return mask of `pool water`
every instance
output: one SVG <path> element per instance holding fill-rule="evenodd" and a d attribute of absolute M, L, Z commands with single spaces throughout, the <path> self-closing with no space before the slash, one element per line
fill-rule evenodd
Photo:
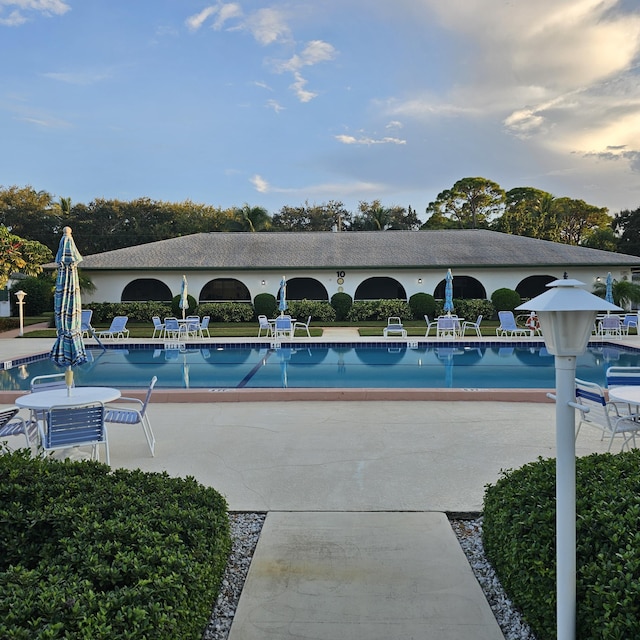
<path fill-rule="evenodd" d="M 100 385 L 133 388 L 147 387 L 152 376 L 157 375 L 159 388 L 378 388 L 553 388 L 555 384 L 554 359 L 542 345 L 493 343 L 480 346 L 453 343 L 413 344 L 402 343 L 331 345 L 297 344 L 271 349 L 265 345 L 190 345 L 184 349 L 142 348 L 138 345 L 89 351 L 90 361 L 74 369 L 76 385 Z M 640 366 L 640 351 L 599 344 L 577 359 L 577 377 L 604 385 L 608 366 Z M 28 389 L 32 376 L 61 371 L 45 355 L 40 360 L 13 363 L 11 368 L 0 371 L 0 390 Z"/>

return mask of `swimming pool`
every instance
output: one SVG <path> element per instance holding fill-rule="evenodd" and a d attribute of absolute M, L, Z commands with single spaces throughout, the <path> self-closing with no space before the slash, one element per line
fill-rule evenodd
<path fill-rule="evenodd" d="M 133 389 L 147 387 L 152 376 L 158 375 L 157 387 L 175 389 L 346 388 L 373 388 L 546 389 L 555 386 L 554 360 L 541 343 L 405 343 L 289 344 L 276 349 L 267 344 L 211 344 L 187 345 L 183 348 L 165 349 L 157 345 L 109 345 L 106 351 L 90 350 L 90 362 L 74 369 L 76 385 L 102 385 Z M 577 377 L 603 384 L 608 366 L 640 366 L 640 350 L 598 343 L 577 360 Z M 61 371 L 49 359 L 47 353 L 11 363 L 11 367 L 0 371 L 0 391 L 28 389 L 32 376 Z"/>

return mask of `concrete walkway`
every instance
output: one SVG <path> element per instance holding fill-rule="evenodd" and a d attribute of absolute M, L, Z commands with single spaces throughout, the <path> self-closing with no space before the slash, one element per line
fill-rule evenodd
<path fill-rule="evenodd" d="M 268 513 L 230 635 L 230 640 L 274 639 L 335 640 L 409 640 L 499 640 L 503 637 L 444 514 L 481 511 L 485 484 L 497 482 L 502 469 L 517 468 L 538 458 L 555 456 L 555 405 L 541 402 L 371 401 L 151 403 L 150 414 L 157 441 L 155 458 L 151 458 L 141 429 L 117 425 L 108 428 L 112 466 L 192 477 L 224 494 L 232 511 L 263 511 Z M 0 341 L 0 360 L 49 350 L 52 340 L 10 339 Z M 607 451 L 597 432 L 583 429 L 577 443 L 577 455 Z M 634 335 L 627 342 L 640 344 Z"/>

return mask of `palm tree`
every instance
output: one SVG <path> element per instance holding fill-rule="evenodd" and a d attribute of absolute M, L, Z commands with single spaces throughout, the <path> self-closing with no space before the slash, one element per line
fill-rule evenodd
<path fill-rule="evenodd" d="M 235 208 L 234 212 L 234 216 L 230 221 L 228 227 L 230 231 L 242 231 L 255 232 L 268 230 L 271 224 L 271 219 L 267 211 L 261 207 L 252 207 L 246 203 L 240 208 Z"/>
<path fill-rule="evenodd" d="M 630 309 L 632 304 L 640 304 L 640 285 L 635 284 L 628 280 L 624 279 L 619 281 L 614 279 L 612 285 L 612 292 L 614 303 L 615 304 L 625 309 Z M 593 293 L 601 298 L 605 298 L 606 294 L 606 282 L 600 281 L 594 284 L 593 289 Z"/>

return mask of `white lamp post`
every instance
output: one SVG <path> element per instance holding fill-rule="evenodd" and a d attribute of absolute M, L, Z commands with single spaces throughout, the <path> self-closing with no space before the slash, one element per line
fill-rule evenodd
<path fill-rule="evenodd" d="M 24 336 L 24 315 L 23 313 L 24 299 L 27 294 L 24 291 L 20 290 L 15 293 L 17 299 L 17 303 L 19 308 L 19 336 Z"/>
<path fill-rule="evenodd" d="M 576 555 L 575 407 L 575 383 L 576 357 L 585 352 L 598 311 L 620 311 L 620 308 L 580 288 L 585 283 L 567 278 L 565 273 L 565 279 L 557 280 L 548 284 L 549 290 L 516 308 L 536 312 L 547 349 L 555 357 L 556 393 L 552 396 L 556 403 L 556 538 L 557 604 L 557 640 L 574 640 L 576 621 Z"/>

